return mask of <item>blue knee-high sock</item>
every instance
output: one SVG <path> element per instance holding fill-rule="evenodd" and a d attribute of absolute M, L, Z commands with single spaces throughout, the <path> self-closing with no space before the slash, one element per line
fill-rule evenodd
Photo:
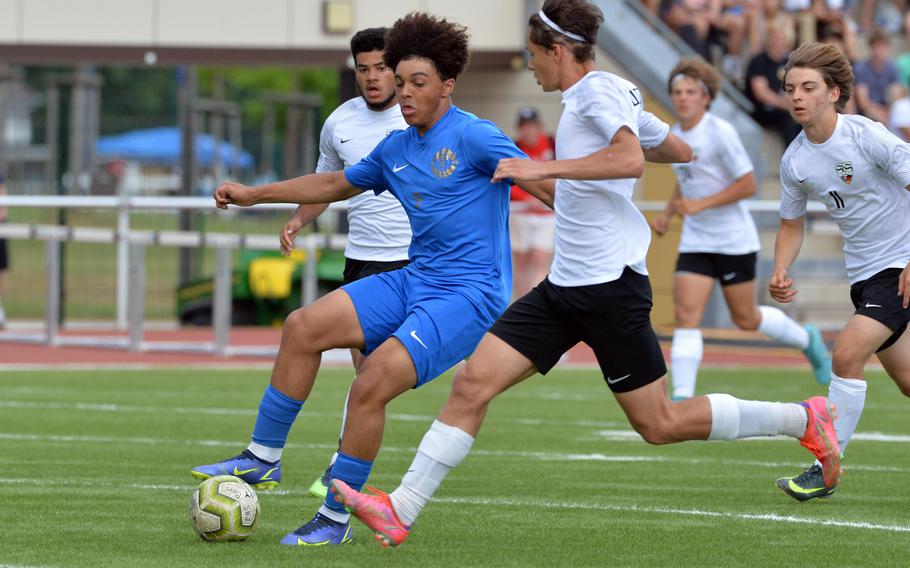
<path fill-rule="evenodd" d="M 272 448 L 281 448 L 285 446 L 289 431 L 304 402 L 296 400 L 280 392 L 270 384 L 266 389 L 262 398 L 252 435 L 253 442 Z"/>
<path fill-rule="evenodd" d="M 364 460 L 347 455 L 339 451 L 337 458 L 332 468 L 331 475 L 332 479 L 340 479 L 354 489 L 359 491 L 365 483 L 371 471 L 373 462 Z M 340 513 L 346 512 L 343 505 L 334 499 L 334 494 L 330 492 L 326 496 L 324 504 L 327 508 Z"/>

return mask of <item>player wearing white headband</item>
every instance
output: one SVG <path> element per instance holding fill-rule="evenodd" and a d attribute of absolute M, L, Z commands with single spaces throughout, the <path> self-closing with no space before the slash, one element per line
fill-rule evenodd
<path fill-rule="evenodd" d="M 755 289 L 756 262 L 760 244 L 758 232 L 744 201 L 755 193 L 756 182 L 752 164 L 735 129 L 728 122 L 708 111 L 720 84 L 720 77 L 715 68 L 699 57 L 681 59 L 671 73 L 668 88 L 675 111 L 680 120 L 671 130 L 691 146 L 694 160 L 686 164 L 673 164 L 677 183 L 664 211 L 652 221 L 652 226 L 659 237 L 667 232 L 671 218 L 676 214 L 684 218 L 673 288 L 676 326 L 671 351 L 673 399 L 685 399 L 694 396 L 698 371 L 703 351 L 702 333 L 698 328 L 715 284 L 718 280 L 733 321 L 742 330 L 757 330 L 776 341 L 803 351 L 812 365 L 816 380 L 822 385 L 830 382 L 831 362 L 819 330 L 814 326 L 802 327 L 776 307 L 757 305 Z"/>

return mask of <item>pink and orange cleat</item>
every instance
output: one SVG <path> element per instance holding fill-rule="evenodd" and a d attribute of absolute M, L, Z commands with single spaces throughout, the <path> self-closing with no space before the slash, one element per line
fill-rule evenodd
<path fill-rule="evenodd" d="M 353 489 L 341 480 L 331 479 L 329 490 L 334 496 L 335 500 L 343 504 L 362 522 L 374 531 L 374 538 L 384 546 L 396 546 L 405 541 L 408 536 L 410 528 L 404 525 L 398 518 L 387 494 L 371 486 L 366 486 L 372 495 L 359 492 Z"/>
<path fill-rule="evenodd" d="M 824 397 L 819 396 L 807 399 L 801 403 L 807 410 L 808 416 L 808 425 L 805 435 L 799 439 L 801 445 L 810 451 L 821 462 L 825 486 L 829 489 L 835 488 L 838 484 L 841 472 L 840 459 L 840 451 L 834 424 L 836 417 L 836 406 Z"/>

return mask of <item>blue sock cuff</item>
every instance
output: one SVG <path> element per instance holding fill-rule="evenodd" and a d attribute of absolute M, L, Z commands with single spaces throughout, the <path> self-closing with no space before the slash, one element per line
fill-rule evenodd
<path fill-rule="evenodd" d="M 269 384 L 264 393 L 260 405 L 256 422 L 253 430 L 252 439 L 256 443 L 273 448 L 284 448 L 289 432 L 304 402 L 292 398 L 280 392 Z"/>
<path fill-rule="evenodd" d="M 340 479 L 354 489 L 359 491 L 363 486 L 368 478 L 372 468 L 373 462 L 350 456 L 339 451 L 338 456 L 332 468 L 331 475 L 333 479 Z M 326 497 L 324 504 L 330 509 L 340 512 L 344 512 L 345 510 L 343 505 L 334 500 L 334 495 L 330 492 Z"/>
<path fill-rule="evenodd" d="M 295 399 L 283 393 L 276 389 L 270 384 L 266 387 L 265 395 L 267 396 L 274 397 L 279 404 L 284 403 L 298 410 L 302 407 L 304 401 Z"/>

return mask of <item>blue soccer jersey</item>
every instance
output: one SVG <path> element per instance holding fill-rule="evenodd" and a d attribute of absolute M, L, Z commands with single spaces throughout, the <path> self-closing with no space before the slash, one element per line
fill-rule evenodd
<path fill-rule="evenodd" d="M 493 124 L 453 107 L 422 137 L 414 127 L 391 133 L 361 162 L 345 170 L 346 179 L 355 187 L 370 188 L 377 193 L 388 190 L 404 205 L 413 234 L 409 252 L 411 264 L 403 269 L 371 276 L 343 286 L 352 300 L 363 331 L 367 355 L 391 337 L 397 338 L 409 352 L 418 377 L 415 387 L 428 382 L 470 354 L 507 305 L 511 292 L 511 267 L 508 228 L 509 182 L 489 183 L 500 158 L 527 157 Z"/>
<path fill-rule="evenodd" d="M 509 182 L 491 184 L 490 180 L 500 158 L 527 157 L 495 124 L 453 107 L 422 137 L 414 127 L 392 133 L 376 146 L 368 156 L 344 172 L 348 182 L 355 187 L 370 188 L 379 193 L 387 189 L 401 202 L 409 218 L 413 236 L 409 251 L 411 265 L 421 278 L 437 284 L 467 283 L 482 291 L 486 301 L 508 302 L 511 292 L 511 266 L 508 228 Z"/>

